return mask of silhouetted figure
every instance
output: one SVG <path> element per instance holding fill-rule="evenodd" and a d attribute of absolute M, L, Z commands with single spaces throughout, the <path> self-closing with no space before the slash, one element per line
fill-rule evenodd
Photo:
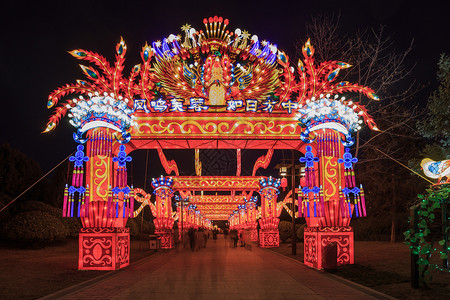
<path fill-rule="evenodd" d="M 230 232 L 230 237 L 233 241 L 234 245 L 234 247 L 237 247 L 238 239 L 238 234 L 237 230 L 233 229 Z"/>
<path fill-rule="evenodd" d="M 200 248 L 204 248 L 205 243 L 204 238 L 204 233 L 202 228 L 200 228 L 197 232 L 196 238 L 197 236 L 196 243 L 196 248 L 197 252 Z"/>
<path fill-rule="evenodd" d="M 239 233 L 240 247 L 244 247 L 245 246 L 244 235 L 242 231 Z"/>
<path fill-rule="evenodd" d="M 189 228 L 188 233 L 190 245 L 191 251 L 193 251 L 195 250 L 196 234 L 196 230 L 193 228 Z"/>
<path fill-rule="evenodd" d="M 224 238 L 227 239 L 229 232 L 227 228 L 226 228 L 223 230 Z"/>

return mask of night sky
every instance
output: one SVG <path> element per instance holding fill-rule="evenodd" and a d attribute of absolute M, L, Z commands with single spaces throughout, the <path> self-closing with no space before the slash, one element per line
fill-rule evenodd
<path fill-rule="evenodd" d="M 172 33 L 181 33 L 180 27 L 187 23 L 199 30 L 203 28 L 202 18 L 217 15 L 230 19 L 229 30 L 240 28 L 276 44 L 290 56 L 291 64 L 296 64 L 295 41 L 303 42 L 307 40 L 305 25 L 313 15 L 340 12 L 343 28 L 350 33 L 358 28 L 377 27 L 381 24 L 387 25 L 387 32 L 394 35 L 397 49 L 405 49 L 411 40 L 415 39 L 415 47 L 410 57 L 411 62 L 417 63 L 412 76 L 422 83 L 430 83 L 430 90 L 436 87 L 436 66 L 440 53 L 450 54 L 450 30 L 448 10 L 443 7 L 445 1 L 403 1 L 399 0 L 379 1 L 257 1 L 253 2 L 241 1 L 125 1 L 121 3 L 109 1 L 2 1 L 1 10 L 2 36 L 0 65 L 1 69 L 2 99 L 0 142 L 7 142 L 13 147 L 29 155 L 40 163 L 44 171 L 51 169 L 74 150 L 76 145 L 72 138 L 73 129 L 64 118 L 55 130 L 48 134 L 41 134 L 52 111 L 46 109 L 47 95 L 58 87 L 84 77 L 76 59 L 66 52 L 78 48 L 100 53 L 113 63 L 115 46 L 122 35 L 128 47 L 125 74 L 140 61 L 139 51 L 144 44 L 162 39 Z M 161 167 L 153 165 L 156 173 Z M 423 97 L 428 98 L 429 91 Z"/>

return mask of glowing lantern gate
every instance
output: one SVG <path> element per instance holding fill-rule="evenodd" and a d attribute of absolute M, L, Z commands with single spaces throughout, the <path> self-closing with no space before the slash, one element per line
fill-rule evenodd
<path fill-rule="evenodd" d="M 240 160 L 240 149 L 270 149 L 264 159 L 257 161 L 253 173 L 260 167 L 267 167 L 274 149 L 295 149 L 305 153 L 304 162 L 309 162 L 298 205 L 300 214 L 307 219 L 308 227 L 305 231 L 305 263 L 320 269 L 323 243 L 328 238 L 349 240 L 348 245 L 338 245 L 341 259 L 340 264 L 353 263 L 353 237 L 349 223 L 352 215 L 366 216 L 363 188 L 356 186 L 352 164 L 356 160 L 343 148 L 352 145 L 352 133 L 359 129 L 363 120 L 371 130 L 379 130 L 363 105 L 337 97 L 341 93 L 354 92 L 361 93 L 374 100 L 379 99 L 370 88 L 344 81 L 336 82 L 340 70 L 351 66 L 338 60 L 315 64 L 314 49 L 308 40 L 302 49 L 304 59 L 299 59 L 296 70 L 291 66 L 287 55 L 272 44 L 237 28 L 234 35 L 227 30 L 228 20 L 216 17 L 204 20 L 206 32 L 196 30 L 187 25 L 182 27 L 185 37 L 184 42 L 176 34 L 143 47 L 141 53 L 142 63 L 133 67 L 128 79 L 122 74 L 127 46 L 122 39 L 116 46 L 116 61 L 113 66 L 98 54 L 79 49 L 69 52 L 76 58 L 95 65 L 95 67 L 80 65 L 87 78 L 59 88 L 50 94 L 47 105 L 50 109 L 69 94 L 82 95 L 58 106 L 48 122 L 45 132 L 53 130 L 64 115 L 69 115 L 70 123 L 78 129 L 73 138 L 80 144 L 86 144 L 86 157 L 81 147 L 73 159 L 78 164 L 74 167 L 73 179 L 64 192 L 63 216 L 80 216 L 84 226 L 80 234 L 80 269 L 116 269 L 129 263 L 129 234 L 125 226 L 127 218 L 133 216 L 134 192 L 133 187 L 128 187 L 125 164 L 130 161 L 126 154 L 138 149 L 157 149 L 167 174 L 179 175 L 176 163 L 165 159 L 162 149 L 174 148 L 181 149 L 237 149 Z M 266 182 L 261 188 L 262 203 L 260 244 L 265 247 L 278 245 L 278 213 L 276 200 L 279 181 L 272 179 L 272 183 Z M 174 224 L 167 205 L 156 208 L 158 228 L 168 230 Z M 202 218 L 189 207 L 186 221 L 189 226 L 202 226 Z M 239 215 L 235 214 L 230 219 L 230 226 L 239 226 Z M 247 209 L 247 227 L 255 221 Z M 158 196 L 157 206 L 168 193 Z M 148 197 L 141 202 L 150 204 Z"/>

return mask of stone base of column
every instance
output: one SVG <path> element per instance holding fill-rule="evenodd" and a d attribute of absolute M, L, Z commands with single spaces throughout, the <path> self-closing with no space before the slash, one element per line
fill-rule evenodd
<path fill-rule="evenodd" d="M 173 232 L 171 231 L 162 231 L 154 233 L 157 235 L 160 240 L 161 249 L 171 249 L 174 247 Z"/>
<path fill-rule="evenodd" d="M 324 249 L 332 243 L 335 242 L 337 246 L 337 262 L 335 262 L 337 266 L 349 264 L 354 264 L 354 235 L 352 227 L 348 226 L 341 226 L 337 227 L 305 227 L 304 234 L 304 261 L 305 265 L 318 269 L 325 268 L 324 261 L 329 261 L 330 257 L 324 257 Z"/>
<path fill-rule="evenodd" d="M 110 227 L 101 228 L 96 227 L 92 228 L 81 228 L 79 235 L 79 251 L 78 270 L 116 270 L 129 265 L 130 251 L 130 241 L 129 228 L 125 227 L 120 228 Z"/>
<path fill-rule="evenodd" d="M 277 230 L 261 230 L 259 236 L 259 246 L 263 248 L 278 247 L 279 247 L 279 231 Z"/>

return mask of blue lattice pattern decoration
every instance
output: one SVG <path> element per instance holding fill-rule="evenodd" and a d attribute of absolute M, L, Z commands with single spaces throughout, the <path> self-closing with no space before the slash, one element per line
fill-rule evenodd
<path fill-rule="evenodd" d="M 322 217 L 325 215 L 324 211 L 324 207 L 323 192 L 322 187 L 318 187 L 316 181 L 316 171 L 314 167 L 314 164 L 320 161 L 319 157 L 315 157 L 314 153 L 312 151 L 312 147 L 308 145 L 304 148 L 306 149 L 305 156 L 300 158 L 299 161 L 305 164 L 305 186 L 300 186 L 299 188 L 301 192 L 299 194 L 299 216 L 308 217 L 314 216 L 315 217 Z"/>
<path fill-rule="evenodd" d="M 89 213 L 89 185 L 84 186 L 84 163 L 89 161 L 89 157 L 85 156 L 84 151 L 84 145 L 78 145 L 74 156 L 69 156 L 69 161 L 74 163 L 74 168 L 72 174 L 72 178 L 71 185 L 66 184 L 64 191 L 63 204 L 63 217 L 87 217 Z M 77 205 L 74 203 L 77 202 Z"/>
<path fill-rule="evenodd" d="M 366 208 L 364 190 L 361 184 L 360 187 L 355 187 L 351 188 L 345 187 L 341 189 L 339 193 L 340 201 L 341 213 L 344 218 L 351 218 L 354 210 L 356 217 L 367 217 Z M 351 203 L 353 199 L 353 204 Z"/>
<path fill-rule="evenodd" d="M 115 174 L 115 186 L 110 188 L 108 195 L 107 210 L 107 218 L 118 218 L 120 215 L 122 218 L 133 217 L 134 207 L 134 191 L 133 186 L 129 187 L 127 181 L 127 172 L 126 163 L 132 161 L 132 158 L 125 153 L 126 148 L 124 145 L 120 145 L 118 153 L 116 157 L 113 157 L 112 161 L 117 164 L 117 168 Z"/>
<path fill-rule="evenodd" d="M 340 186 L 340 204 L 342 216 L 345 218 L 351 218 L 354 210 L 356 217 L 366 217 L 366 209 L 365 198 L 363 188 L 361 184 L 359 188 L 356 185 L 355 173 L 354 171 L 353 164 L 357 163 L 358 159 L 352 156 L 349 148 L 346 148 L 342 158 L 338 158 L 338 163 L 344 165 L 344 183 L 345 185 L 342 189 Z"/>
<path fill-rule="evenodd" d="M 126 167 L 126 163 L 132 161 L 132 157 L 126 155 L 128 154 L 125 151 L 126 147 L 124 145 L 120 145 L 119 149 L 118 156 L 113 158 L 113 162 L 117 162 L 118 163 L 118 167 Z"/>
<path fill-rule="evenodd" d="M 325 207 L 323 194 L 323 190 L 322 186 L 318 187 L 319 186 L 303 187 L 300 186 L 299 201 L 299 217 L 325 217 Z"/>

